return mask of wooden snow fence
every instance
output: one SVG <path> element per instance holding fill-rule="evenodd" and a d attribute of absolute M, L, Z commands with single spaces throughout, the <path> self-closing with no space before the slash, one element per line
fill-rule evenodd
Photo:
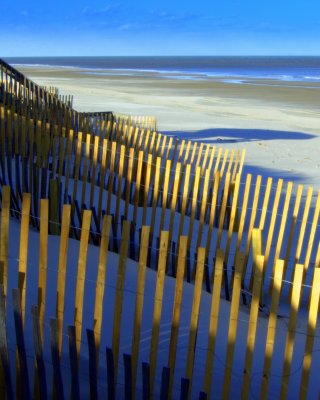
<path fill-rule="evenodd" d="M 205 243 L 207 225 L 211 235 L 214 227 L 218 227 L 220 239 L 232 214 L 232 225 L 237 223 L 236 207 L 230 215 L 230 206 L 233 196 L 237 196 L 245 152 L 224 150 L 209 144 L 205 145 L 166 136 L 150 130 L 113 117 L 105 119 L 95 113 L 88 114 L 89 123 L 79 117 L 62 118 L 58 111 L 55 119 L 51 120 L 46 111 L 42 111 L 43 118 L 36 120 L 33 106 L 21 111 L 13 104 L 7 102 L 0 105 L 0 126 L 1 144 L 0 171 L 2 183 L 11 186 L 12 217 L 21 211 L 22 192 L 31 193 L 31 224 L 39 229 L 40 198 L 50 198 L 50 232 L 57 234 L 62 217 L 62 204 L 71 204 L 71 221 L 73 228 L 73 236 L 78 239 L 84 210 L 90 209 L 94 215 L 90 233 L 94 243 L 98 244 L 104 214 L 111 214 L 114 237 L 112 249 L 119 252 L 119 240 L 116 236 L 123 218 L 132 220 L 130 254 L 132 258 L 137 259 L 141 226 L 150 224 L 150 247 L 154 250 L 159 242 L 161 229 L 169 230 L 167 273 L 175 276 L 176 272 L 179 237 L 183 234 L 188 234 L 188 281 L 194 280 L 197 254 L 196 249 L 201 245 L 206 246 L 206 257 L 209 261 L 205 274 L 212 269 L 215 251 L 210 239 Z M 149 267 L 155 254 L 151 252 L 148 259 Z M 173 229 L 179 223 L 179 232 Z"/>
<path fill-rule="evenodd" d="M 266 316 L 260 309 L 265 254 L 261 254 L 261 230 L 253 229 L 252 236 L 254 251 L 254 273 L 249 313 L 244 314 L 240 299 L 243 292 L 243 261 L 246 253 L 240 252 L 233 274 L 231 304 L 220 298 L 224 276 L 225 252 L 219 248 L 216 254 L 212 294 L 203 292 L 206 247 L 199 247 L 194 286 L 190 286 L 184 279 L 187 262 L 187 236 L 180 236 L 176 280 L 165 276 L 169 231 L 161 231 L 156 272 L 152 272 L 154 279 L 154 290 L 148 292 L 146 267 L 149 250 L 150 227 L 142 226 L 136 282 L 126 286 L 126 277 L 135 267 L 128 264 L 131 222 L 123 221 L 120 231 L 120 254 L 116 259 L 111 251 L 112 216 L 104 215 L 98 254 L 95 264 L 90 256 L 90 227 L 92 220 L 92 210 L 84 211 L 79 243 L 68 237 L 71 232 L 71 205 L 64 205 L 59 250 L 49 260 L 49 251 L 56 237 L 50 235 L 49 200 L 41 200 L 39 241 L 29 239 L 35 230 L 27 223 L 30 218 L 30 194 L 23 194 L 20 233 L 18 254 L 12 253 L 10 230 L 10 187 L 2 187 L 1 228 L 0 311 L 0 382 L 1 398 L 13 398 L 17 396 L 43 398 L 54 396 L 61 399 L 71 394 L 74 399 L 86 396 L 96 398 L 107 395 L 111 399 L 122 397 L 127 399 L 142 398 L 210 398 L 213 392 L 220 393 L 223 398 L 229 398 L 233 380 L 237 377 L 239 392 L 243 398 L 250 398 L 253 374 L 255 383 L 261 377 L 261 397 L 266 399 L 271 385 L 277 383 L 282 399 L 286 398 L 290 388 L 290 377 L 293 373 L 295 378 L 291 385 L 302 400 L 307 397 L 311 375 L 313 386 L 317 381 L 313 371 L 318 371 L 320 359 L 314 352 L 318 343 L 316 332 L 320 290 L 320 269 L 318 264 L 314 269 L 310 288 L 303 284 L 304 265 L 296 263 L 289 302 L 290 311 L 286 328 L 279 327 L 279 310 L 281 299 L 285 298 L 283 290 L 285 260 L 276 260 L 272 281 L 270 311 Z M 298 314 L 303 308 L 307 308 L 304 350 L 295 361 L 300 367 L 298 372 L 291 367 L 293 354 L 296 358 L 295 338 L 302 334 L 298 324 Z M 243 330 L 238 327 L 244 323 L 242 315 L 246 315 L 246 344 L 242 366 L 236 353 L 237 337 Z M 281 344 L 284 357 L 272 367 L 272 363 L 277 336 L 283 332 Z M 150 334 L 146 337 L 143 328 L 144 309 L 149 309 L 152 305 L 149 317 Z M 228 330 L 222 352 L 219 330 L 227 317 Z M 182 312 L 186 318 L 186 309 L 188 317 L 188 340 L 183 342 Z M 257 334 L 259 326 L 267 318 L 264 340 Z M 174 290 L 169 308 L 165 294 L 170 285 Z M 114 284 L 110 282 L 109 269 L 116 263 Z M 263 352 L 260 366 L 254 368 L 253 359 Z M 169 313 L 171 317 L 168 324 L 163 327 L 162 314 Z M 158 359 L 167 354 L 167 363 L 160 369 Z M 70 253 L 67 248 L 77 242 L 78 253 Z M 133 306 L 134 313 L 127 311 L 129 295 Z M 71 280 L 70 273 L 71 263 L 77 265 Z M 224 314 L 225 304 L 230 304 L 230 313 Z M 122 328 L 129 318 L 131 330 Z M 86 305 L 90 296 L 93 292 L 91 308 Z M 111 314 L 104 309 L 109 304 L 113 310 Z M 34 261 L 35 253 L 38 253 L 38 267 Z M 183 293 L 192 293 L 192 300 L 187 298 Z M 183 378 L 177 381 L 177 369 Z M 169 340 L 163 341 L 164 329 Z M 181 340 L 185 356 L 181 357 Z M 199 327 L 207 326 L 205 334 Z M 36 299 L 33 306 L 29 299 Z M 209 306 L 204 308 L 204 300 Z M 52 315 L 48 310 L 56 310 Z"/>

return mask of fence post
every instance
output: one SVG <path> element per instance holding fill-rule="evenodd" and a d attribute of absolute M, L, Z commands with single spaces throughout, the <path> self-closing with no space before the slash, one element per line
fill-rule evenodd
<path fill-rule="evenodd" d="M 256 331 L 258 319 L 259 304 L 263 270 L 264 262 L 264 256 L 261 255 L 256 257 L 255 273 L 253 285 L 252 298 L 250 310 L 249 325 L 247 339 L 247 345 L 246 352 L 245 365 L 243 374 L 242 393 L 242 398 L 247 398 L 249 397 L 251 378 L 251 371 L 253 358 L 253 354 L 256 336 Z M 229 394 L 229 385 L 224 387 L 224 394 Z"/>
<path fill-rule="evenodd" d="M 280 297 L 283 276 L 284 266 L 284 260 L 277 260 L 275 267 L 274 282 L 272 289 L 272 295 L 271 308 L 269 316 L 267 334 L 264 361 L 262 382 L 260 390 L 260 398 L 265 399 L 267 398 L 271 367 L 275 336 L 276 336 L 276 332 L 278 313 L 278 309 Z"/>
<path fill-rule="evenodd" d="M 2 268 L 0 276 L 0 282 L 3 286 L 4 294 L 5 297 L 7 293 L 8 277 L 8 245 L 9 233 L 10 211 L 10 186 L 2 186 L 2 194 L 1 217 L 1 222 L 0 245 L 0 261 Z"/>
<path fill-rule="evenodd" d="M 299 397 L 302 399 L 307 398 L 308 387 L 310 371 L 311 364 L 313 351 L 313 347 L 315 334 L 317 327 L 317 321 L 319 305 L 320 285 L 320 268 L 315 268 L 314 273 L 310 298 L 310 303 L 308 319 L 308 325 L 304 355 L 302 367 L 302 376 L 301 380 Z"/>
<path fill-rule="evenodd" d="M 102 228 L 99 258 L 98 271 L 97 275 L 95 295 L 94 316 L 94 331 L 95 343 L 97 355 L 97 362 L 98 364 L 99 356 L 100 342 L 102 321 L 103 305 L 104 295 L 106 276 L 107 260 L 108 256 L 108 250 L 110 235 L 111 220 L 111 216 L 107 216 L 105 215 L 103 219 L 103 224 Z"/>
<path fill-rule="evenodd" d="M 231 376 L 231 369 L 233 365 L 233 359 L 235 344 L 237 329 L 238 315 L 240 303 L 240 298 L 242 278 L 242 274 L 244 255 L 243 253 L 239 253 L 239 255 L 236 259 L 235 271 L 233 283 L 232 297 L 231 301 L 229 322 L 228 335 L 228 344 L 225 365 L 226 365 L 224 373 L 223 390 L 223 395 L 228 395 Z M 223 398 L 229 398 L 227 396 Z"/>
<path fill-rule="evenodd" d="M 154 385 L 156 370 L 157 353 L 158 349 L 158 344 L 160 329 L 160 324 L 162 309 L 162 305 L 164 284 L 166 267 L 166 261 L 167 257 L 168 247 L 169 232 L 162 230 L 160 240 L 160 246 L 156 286 L 154 300 L 152 330 L 150 350 L 150 381 L 151 397 L 154 393 Z"/>
<path fill-rule="evenodd" d="M 26 293 L 26 278 L 27 268 L 28 246 L 29 224 L 31 197 L 30 193 L 24 193 L 23 195 L 22 212 L 20 234 L 20 238 L 19 261 L 19 273 L 18 278 L 19 284 L 19 288 L 21 303 L 21 310 L 22 324 L 24 324 L 25 315 Z"/>
<path fill-rule="evenodd" d="M 174 378 L 175 363 L 180 321 L 181 307 L 182 302 L 183 282 L 185 271 L 187 251 L 187 244 L 188 236 L 181 236 L 179 243 L 179 249 L 177 270 L 175 286 L 175 290 L 173 308 L 171 327 L 170 343 L 169 348 L 168 366 L 170 370 L 169 392 L 169 396 L 172 397 L 172 390 Z"/>
<path fill-rule="evenodd" d="M 194 289 L 193 301 L 191 315 L 190 328 L 188 350 L 187 358 L 186 371 L 185 375 L 190 381 L 190 387 L 192 383 L 192 379 L 196 346 L 196 342 L 198 327 L 199 314 L 201 297 L 202 293 L 202 287 L 204 271 L 205 257 L 205 248 L 199 247 L 197 254 L 197 263 L 195 280 Z"/>
<path fill-rule="evenodd" d="M 301 293 L 303 273 L 303 264 L 296 264 L 294 268 L 294 277 L 292 286 L 293 286 L 291 297 L 290 313 L 289 317 L 285 348 L 284 355 L 284 362 L 282 371 L 280 399 L 283 400 L 287 399 L 287 394 L 290 375 L 291 365 L 293 355 L 294 343 L 294 338 L 295 334 L 299 308 Z"/>
<path fill-rule="evenodd" d="M 76 331 L 77 343 L 77 350 L 78 358 L 80 357 L 80 353 L 81 341 L 83 309 L 84 294 L 84 290 L 86 273 L 87 255 L 89 235 L 90 233 L 91 217 L 92 213 L 91 210 L 85 210 L 83 214 L 83 219 L 81 233 L 79 252 L 77 278 L 75 300 L 75 311 L 74 322 Z"/>
<path fill-rule="evenodd" d="M 138 366 L 138 362 L 140 339 L 142 317 L 144 297 L 145 284 L 146 268 L 147 263 L 148 251 L 150 232 L 150 228 L 144 225 L 142 228 L 141 235 L 140 250 L 137 281 L 137 290 L 135 306 L 134 319 L 133 333 L 132 338 L 132 370 L 133 392 L 135 393 L 137 370 Z"/>
<path fill-rule="evenodd" d="M 206 393 L 210 394 L 211 388 L 212 379 L 213 371 L 213 366 L 215 350 L 215 346 L 217 334 L 219 318 L 220 299 L 224 262 L 223 264 L 224 257 L 224 253 L 221 249 L 217 249 L 214 272 L 213 291 L 211 299 L 211 305 L 210 316 L 209 329 L 207 351 L 205 369 L 204 384 L 203 386 Z"/>
<path fill-rule="evenodd" d="M 116 294 L 114 308 L 114 320 L 113 325 L 112 344 L 112 348 L 114 360 L 114 364 L 115 386 L 117 382 L 118 365 L 119 355 L 120 339 L 121 327 L 122 313 L 123 293 L 125 281 L 126 264 L 127 260 L 128 250 L 128 246 L 130 238 L 130 221 L 123 221 L 123 227 L 122 236 L 120 250 L 118 266 L 118 270 L 116 288 Z"/>

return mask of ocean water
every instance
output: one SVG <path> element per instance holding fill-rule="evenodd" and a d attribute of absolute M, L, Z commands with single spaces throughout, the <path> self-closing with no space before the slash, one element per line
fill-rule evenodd
<path fill-rule="evenodd" d="M 217 79 L 236 84 L 247 83 L 249 79 L 285 82 L 315 82 L 320 83 L 320 57 L 232 57 L 209 56 L 199 57 L 128 57 L 36 57 L 6 58 L 6 61 L 16 66 L 21 65 L 51 67 L 55 66 L 81 69 L 83 74 L 92 74 L 106 76 L 118 75 L 129 76 L 143 75 L 149 73 L 160 77 L 180 79 L 203 80 Z"/>

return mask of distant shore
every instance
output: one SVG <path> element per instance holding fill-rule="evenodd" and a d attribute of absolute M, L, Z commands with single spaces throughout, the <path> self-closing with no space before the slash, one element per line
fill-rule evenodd
<path fill-rule="evenodd" d="M 319 102 L 320 82 L 277 81 L 272 79 L 245 78 L 240 83 L 237 77 L 198 79 L 182 79 L 179 74 L 169 78 L 152 71 L 127 74 L 123 71 L 105 70 L 97 72 L 89 69 L 42 66 L 17 66 L 18 69 L 39 84 L 59 87 L 60 94 L 74 94 L 74 108 L 80 111 L 112 111 L 137 115 L 156 115 L 160 132 L 183 135 L 191 139 L 216 142 L 220 145 L 232 149 L 247 148 L 246 166 L 248 172 L 256 172 L 264 175 L 291 179 L 295 182 L 320 188 L 320 164 L 318 150 L 320 146 Z"/>

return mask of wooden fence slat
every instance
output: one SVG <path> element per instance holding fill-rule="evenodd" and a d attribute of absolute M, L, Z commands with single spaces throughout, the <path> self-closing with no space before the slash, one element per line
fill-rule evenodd
<path fill-rule="evenodd" d="M 230 173 L 228 173 L 225 179 L 225 183 L 223 193 L 222 203 L 220 209 L 219 222 L 217 238 L 216 245 L 216 249 L 220 247 L 221 243 L 223 228 L 224 223 L 225 219 L 227 204 L 228 197 L 230 185 L 230 177 L 231 179 Z"/>
<path fill-rule="evenodd" d="M 303 264 L 296 264 L 294 270 L 293 288 L 291 294 L 291 298 L 290 313 L 289 317 L 287 333 L 286 338 L 286 342 L 284 354 L 284 362 L 282 371 L 281 384 L 280 399 L 283 400 L 287 399 L 287 394 L 290 375 L 291 365 L 293 353 L 294 345 L 294 339 L 296 328 L 299 307 L 301 295 L 302 282 L 303 274 Z"/>
<path fill-rule="evenodd" d="M 213 291 L 211 299 L 210 317 L 208 339 L 206 359 L 205 369 L 204 382 L 203 388 L 206 393 L 210 394 L 211 390 L 212 379 L 215 348 L 217 333 L 219 318 L 219 314 L 221 291 L 222 280 L 223 274 L 223 267 L 224 253 L 221 249 L 217 249 L 214 272 Z"/>
<path fill-rule="evenodd" d="M 264 260 L 264 256 L 261 255 L 256 257 L 255 273 L 253 285 L 252 297 L 247 338 L 247 345 L 246 350 L 245 365 L 243 373 L 242 394 L 241 393 L 242 398 L 247 398 L 249 397 L 251 378 L 251 370 L 252 366 L 254 349 L 256 337 L 256 331 L 258 320 L 259 303 L 260 299 L 260 293 L 262 280 Z M 230 389 L 224 388 L 228 390 L 224 394 L 228 393 Z"/>
<path fill-rule="evenodd" d="M 163 190 L 162 197 L 162 206 L 159 231 L 159 237 L 161 233 L 161 232 L 164 228 L 165 215 L 167 206 L 167 202 L 169 185 L 170 176 L 171 168 L 171 160 L 167 160 L 165 165 L 164 180 Z"/>
<path fill-rule="evenodd" d="M 269 177 L 267 180 L 266 188 L 263 202 L 260 219 L 259 228 L 260 230 L 264 230 L 265 223 L 266 217 L 269 201 L 272 184 L 272 178 Z"/>
<path fill-rule="evenodd" d="M 152 162 L 152 154 L 148 154 L 145 179 L 143 189 L 143 205 L 142 222 L 142 226 L 147 224 L 146 223 L 147 215 L 148 199 L 150 182 L 151 178 Z"/>
<path fill-rule="evenodd" d="M 231 209 L 230 216 L 230 220 L 228 228 L 228 236 L 225 253 L 224 256 L 224 262 L 227 267 L 228 264 L 229 255 L 231 244 L 233 234 L 236 216 L 236 213 L 238 204 L 238 200 L 240 181 L 241 176 L 237 173 L 233 194 Z"/>
<path fill-rule="evenodd" d="M 285 256 L 284 261 L 284 276 L 285 276 L 287 268 L 289 261 L 290 254 L 294 237 L 294 234 L 297 222 L 299 210 L 301 202 L 303 187 L 302 185 L 298 185 L 294 207 L 294 208 L 291 221 L 290 230 L 287 243 Z"/>
<path fill-rule="evenodd" d="M 85 153 L 84 160 L 84 164 L 82 176 L 82 187 L 81 202 L 80 206 L 82 207 L 83 205 L 86 201 L 86 186 L 87 182 L 89 165 L 90 153 L 91 139 L 91 135 L 87 132 L 86 139 Z"/>
<path fill-rule="evenodd" d="M 143 151 L 139 151 L 137 163 L 136 176 L 135 188 L 134 197 L 134 205 L 133 220 L 133 224 L 134 228 L 136 226 L 137 216 L 137 209 L 139 204 L 140 190 L 141 180 L 143 161 Z"/>
<path fill-rule="evenodd" d="M 154 392 L 154 385 L 156 370 L 157 354 L 158 348 L 158 344 L 160 329 L 160 324 L 162 308 L 163 294 L 166 267 L 166 263 L 168 248 L 169 232 L 165 231 L 161 231 L 159 257 L 157 272 L 157 277 L 154 301 L 152 329 L 150 351 L 150 384 L 151 396 Z"/>
<path fill-rule="evenodd" d="M 230 308 L 230 312 L 228 334 L 228 344 L 225 363 L 225 367 L 223 384 L 223 394 L 224 398 L 228 398 L 231 376 L 233 364 L 233 360 L 236 337 L 237 329 L 238 317 L 240 302 L 240 298 L 242 279 L 242 272 L 244 257 L 243 253 L 239 252 L 235 265 L 235 272 L 234 276 L 232 296 Z"/>
<path fill-rule="evenodd" d="M 217 172 L 214 175 L 214 183 L 212 196 L 210 208 L 209 221 L 208 225 L 209 225 L 208 229 L 206 247 L 206 258 L 208 258 L 211 244 L 212 235 L 214 223 L 216 212 L 216 208 L 218 196 L 219 187 L 220 183 L 220 174 L 221 173 Z"/>
<path fill-rule="evenodd" d="M 147 226 L 143 226 L 141 232 L 140 250 L 139 259 L 137 281 L 137 290 L 135 306 L 134 319 L 133 331 L 132 340 L 132 348 L 131 352 L 132 356 L 132 376 L 133 392 L 135 392 L 139 353 L 140 339 L 141 328 L 143 307 L 145 286 L 146 268 L 147 262 L 149 241 L 150 235 L 150 228 Z"/>
<path fill-rule="evenodd" d="M 205 248 L 199 247 L 197 254 L 198 254 L 195 281 L 194 288 L 193 301 L 191 313 L 190 328 L 187 359 L 185 377 L 190 379 L 190 386 L 192 383 L 192 378 L 194 365 L 194 361 L 196 348 L 196 340 L 198 328 L 199 312 L 200 308 L 200 304 L 202 292 L 202 287 L 204 271 L 205 257 Z"/>
<path fill-rule="evenodd" d="M 19 260 L 19 274 L 18 276 L 21 305 L 22 324 L 24 324 L 25 315 L 26 293 L 26 276 L 27 272 L 28 250 L 29 222 L 30 214 L 31 196 L 28 192 L 23 194 L 22 213 L 21 220 L 20 237 Z"/>
<path fill-rule="evenodd" d="M 255 189 L 254 194 L 250 219 L 247 237 L 244 265 L 243 272 L 243 278 L 245 279 L 250 251 L 252 234 L 255 223 L 256 216 L 259 198 L 260 189 L 261 185 L 261 177 L 259 174 L 256 179 Z M 251 272 L 250 282 L 249 285 L 250 285 L 250 289 L 252 288 L 253 280 L 253 269 Z"/>
<path fill-rule="evenodd" d="M 180 319 L 182 300 L 183 282 L 185 271 L 187 251 L 187 236 L 181 236 L 179 242 L 177 270 L 175 286 L 175 290 L 172 315 L 171 330 L 169 349 L 168 364 L 170 371 L 169 394 L 171 397 L 172 393 L 176 356 L 177 347 L 179 330 Z"/>
<path fill-rule="evenodd" d="M 196 210 L 198 196 L 200 180 L 201 168 L 197 166 L 194 179 L 194 184 L 192 187 L 193 191 L 192 198 L 191 210 L 189 226 L 188 237 L 188 249 L 190 248 L 191 240 L 193 232 L 193 228 Z"/>
<path fill-rule="evenodd" d="M 287 187 L 285 200 L 281 218 L 280 226 L 277 235 L 277 239 L 275 252 L 273 264 L 270 279 L 271 277 L 269 288 L 269 293 L 271 294 L 273 282 L 274 271 L 277 260 L 280 258 L 280 253 L 284 235 L 286 225 L 288 218 L 289 205 L 290 203 L 293 183 L 292 182 L 288 182 Z"/>
<path fill-rule="evenodd" d="M 169 230 L 168 228 L 169 233 L 169 237 L 168 241 L 169 245 L 169 249 L 171 249 L 172 238 L 173 232 L 174 221 L 176 212 L 178 197 L 179 189 L 181 181 L 181 175 L 180 177 L 181 167 L 181 163 L 178 162 L 176 166 L 175 174 L 174 178 L 172 194 L 171 201 L 171 207 L 169 226 Z"/>
<path fill-rule="evenodd" d="M 116 151 L 117 143 L 115 142 L 111 142 L 111 155 L 109 169 L 108 189 L 108 194 L 107 203 L 106 214 L 109 215 L 110 215 L 110 211 L 111 203 L 112 192 L 114 176 L 115 161 L 116 155 Z"/>
<path fill-rule="evenodd" d="M 10 211 L 10 186 L 2 186 L 2 193 L 1 216 L 1 220 L 0 243 L 0 259 L 1 267 L 0 282 L 3 286 L 4 292 L 5 297 L 7 293 L 8 279 L 8 251 L 9 233 Z"/>
<path fill-rule="evenodd" d="M 83 218 L 79 250 L 78 265 L 76 285 L 75 302 L 74 324 L 75 324 L 77 343 L 77 348 L 78 358 L 80 358 L 80 352 L 82 332 L 82 326 L 84 294 L 84 290 L 86 275 L 87 254 L 89 237 L 90 233 L 91 219 L 92 214 L 91 210 L 85 210 L 83 214 Z"/>
<path fill-rule="evenodd" d="M 91 179 L 90 194 L 90 201 L 89 199 L 90 208 L 93 206 L 95 190 L 96 182 L 96 172 L 98 159 L 99 145 L 99 136 L 95 136 L 94 139 L 93 155 L 91 172 L 91 176 L 90 181 Z"/>
<path fill-rule="evenodd" d="M 271 248 L 274 231 L 276 220 L 278 213 L 278 208 L 282 190 L 283 180 L 279 178 L 278 182 L 274 200 L 273 205 L 269 228 L 264 253 L 263 277 L 263 279 L 264 279 L 267 267 Z"/>
<path fill-rule="evenodd" d="M 208 198 L 208 192 L 210 173 L 211 172 L 208 168 L 205 173 L 204 183 L 202 191 L 202 196 L 200 208 L 200 215 L 198 228 L 198 232 L 196 246 L 197 250 L 201 246 L 201 242 L 204 222 L 206 209 Z"/>
<path fill-rule="evenodd" d="M 318 228 L 318 224 L 320 209 L 320 192 L 319 190 L 313 216 L 309 238 L 307 245 L 305 258 L 304 265 L 304 275 L 303 282 L 305 281 L 305 277 L 309 266 L 311 255 L 312 250 L 316 232 L 317 226 Z"/>
<path fill-rule="evenodd" d="M 80 172 L 80 167 L 82 152 L 82 131 L 78 133 L 76 151 L 75 161 L 75 165 L 73 183 L 72 207 L 72 214 L 74 214 L 74 203 L 77 198 L 77 193 L 78 183 Z"/>
<path fill-rule="evenodd" d="M 314 271 L 312 286 L 311 290 L 310 301 L 306 339 L 303 362 L 302 367 L 302 374 L 300 388 L 299 399 L 306 399 L 307 397 L 310 372 L 313 352 L 313 348 L 315 335 L 317 327 L 318 311 L 319 307 L 320 285 L 320 269 L 316 268 Z"/>
<path fill-rule="evenodd" d="M 134 161 L 134 148 L 130 148 L 129 153 L 128 160 L 128 164 L 126 180 L 125 202 L 124 219 L 128 219 L 128 214 L 130 199 L 131 201 L 130 196 L 132 184 L 133 163 Z"/>
<path fill-rule="evenodd" d="M 161 167 L 161 158 L 157 156 L 155 170 L 154 186 L 152 202 L 152 212 L 150 230 L 152 234 L 152 237 L 154 234 L 154 229 L 156 217 L 157 208 L 159 193 L 159 186 Z"/>
<path fill-rule="evenodd" d="M 103 219 L 103 224 L 101 234 L 101 240 L 100 247 L 98 268 L 96 284 L 94 310 L 94 331 L 95 343 L 97 355 L 97 359 L 99 359 L 100 342 L 102 321 L 103 308 L 104 292 L 105 288 L 106 272 L 108 256 L 108 251 L 110 235 L 111 221 L 111 216 L 107 216 L 105 215 Z"/>
<path fill-rule="evenodd" d="M 123 294 L 125 279 L 126 266 L 130 236 L 130 221 L 124 221 L 123 224 L 122 236 L 120 250 L 118 265 L 118 270 L 116 288 L 116 295 L 114 307 L 114 318 L 113 325 L 112 344 L 112 348 L 114 360 L 115 385 L 117 382 L 118 363 L 119 357 L 120 337 L 121 331 L 122 309 L 123 298 Z"/>
<path fill-rule="evenodd" d="M 118 184 L 116 196 L 115 220 L 116 227 L 118 224 L 120 208 L 120 202 L 122 190 L 122 182 L 124 169 L 125 157 L 125 146 L 121 144 L 120 151 L 119 167 L 117 179 L 118 180 Z"/>
<path fill-rule="evenodd" d="M 52 318 L 50 321 L 50 339 L 51 351 L 53 370 L 53 374 L 54 390 L 56 395 L 58 399 L 64 399 L 64 394 L 62 377 L 61 370 L 59 353 L 58 342 L 58 327 L 57 320 Z"/>
<path fill-rule="evenodd" d="M 274 347 L 274 344 L 276 333 L 278 314 L 278 309 L 279 305 L 282 282 L 284 269 L 284 260 L 277 260 L 275 267 L 272 290 L 272 295 L 271 306 L 268 323 L 267 334 L 265 349 L 264 361 L 262 382 L 260 390 L 260 399 L 267 399 L 272 359 Z"/>
<path fill-rule="evenodd" d="M 48 199 L 41 199 L 40 208 L 40 235 L 39 258 L 39 263 L 38 286 L 38 302 L 39 318 L 41 337 L 42 339 L 44 336 L 44 324 L 46 301 L 46 291 L 47 269 L 47 262 L 48 240 L 48 231 L 49 209 Z"/>
<path fill-rule="evenodd" d="M 103 146 L 101 159 L 100 180 L 99 196 L 98 205 L 98 220 L 100 224 L 102 209 L 102 203 L 103 193 L 105 190 L 105 183 L 106 167 L 107 157 L 108 143 L 107 139 L 103 139 Z"/>
<path fill-rule="evenodd" d="M 58 265 L 57 287 L 56 306 L 56 318 L 58 322 L 58 330 L 59 352 L 61 355 L 62 347 L 62 334 L 63 326 L 64 308 L 65 294 L 66 274 L 67 260 L 69 237 L 71 206 L 69 205 L 64 205 L 63 209 L 62 218 L 60 240 L 59 260 Z"/>

